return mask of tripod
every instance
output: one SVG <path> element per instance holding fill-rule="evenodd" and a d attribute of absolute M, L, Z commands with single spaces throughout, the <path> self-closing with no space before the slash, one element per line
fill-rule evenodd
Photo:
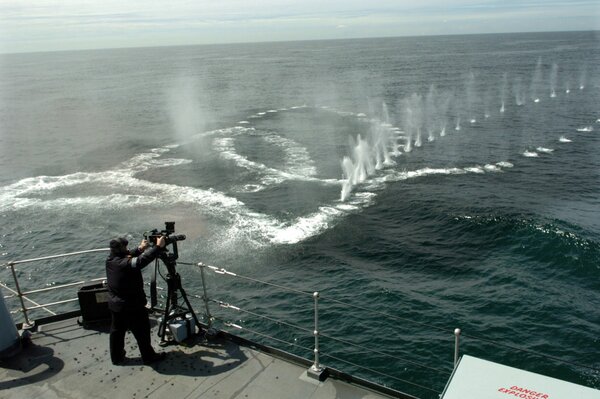
<path fill-rule="evenodd" d="M 197 327 L 201 332 L 201 326 L 184 289 L 183 289 L 180 276 L 176 271 L 176 260 L 177 256 L 176 243 L 173 243 L 175 255 L 166 251 L 162 251 L 155 263 L 158 268 L 158 259 L 162 260 L 167 268 L 167 275 L 165 279 L 167 284 L 167 296 L 165 308 L 163 312 L 163 316 L 159 326 L 158 334 L 161 339 L 159 345 L 164 346 L 168 345 L 169 341 L 165 340 L 166 331 L 170 321 L 180 318 L 188 324 L 187 315 L 191 314 L 194 323 L 194 327 L 187 324 L 188 328 L 188 336 L 192 335 L 191 328 Z M 184 303 L 180 305 L 178 302 L 179 296 L 182 298 Z"/>

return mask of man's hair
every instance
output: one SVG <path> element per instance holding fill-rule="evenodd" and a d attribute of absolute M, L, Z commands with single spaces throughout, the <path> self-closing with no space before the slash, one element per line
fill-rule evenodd
<path fill-rule="evenodd" d="M 122 237 L 118 237 L 118 238 L 111 240 L 109 245 L 110 247 L 110 251 L 112 256 L 118 255 L 122 255 L 127 254 L 127 249 L 128 241 L 126 238 Z"/>

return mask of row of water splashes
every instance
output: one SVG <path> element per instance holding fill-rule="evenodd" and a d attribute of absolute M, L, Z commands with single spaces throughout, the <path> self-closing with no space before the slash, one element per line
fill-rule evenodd
<path fill-rule="evenodd" d="M 428 92 L 425 96 L 415 93 L 401 101 L 399 116 L 401 129 L 392 124 L 387 105 L 382 103 L 381 112 L 371 112 L 371 114 L 380 114 L 379 118 L 370 119 L 370 128 L 365 138 L 359 135 L 353 140 L 351 154 L 344 157 L 341 163 L 344 180 L 341 192 L 341 200 L 346 201 L 356 185 L 365 181 L 378 170 L 395 165 L 393 158 L 400 156 L 404 152 L 410 152 L 416 147 L 421 147 L 424 140 L 435 141 L 436 135 L 443 138 L 448 132 L 448 125 L 452 122 L 454 131 L 461 131 L 462 121 L 466 119 L 471 124 L 477 123 L 477 115 L 482 115 L 486 119 L 491 116 L 492 98 L 498 98 L 491 90 L 486 90 L 483 95 L 478 94 L 475 75 L 472 71 L 466 78 L 463 96 L 458 95 L 459 91 L 438 92 L 435 85 L 431 85 Z M 504 114 L 513 97 L 515 106 L 523 106 L 527 101 L 527 97 L 534 103 L 539 103 L 545 95 L 554 100 L 559 94 L 558 84 L 559 68 L 555 62 L 550 68 L 549 77 L 546 81 L 543 76 L 543 63 L 539 57 L 530 81 L 528 97 L 527 88 L 520 76 L 514 78 L 512 87 L 509 86 L 509 78 L 507 73 L 503 74 L 499 85 L 499 100 L 495 107 L 500 114 Z M 578 90 L 585 90 L 587 76 L 587 69 L 585 65 L 580 70 Z M 570 79 L 566 78 L 563 84 L 564 95 L 568 95 L 572 92 Z"/>

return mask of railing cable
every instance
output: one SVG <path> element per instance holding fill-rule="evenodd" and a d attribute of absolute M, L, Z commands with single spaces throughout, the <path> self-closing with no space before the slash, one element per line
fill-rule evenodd
<path fill-rule="evenodd" d="M 221 301 L 212 299 L 208 300 L 218 305 L 221 307 L 235 310 L 246 313 L 259 318 L 268 320 L 278 324 L 280 324 L 312 334 L 312 330 L 296 325 L 266 316 L 261 315 L 256 313 Z"/>
<path fill-rule="evenodd" d="M 343 344 L 356 347 L 364 350 L 373 353 L 379 354 L 390 358 L 428 369 L 443 373 L 449 372 L 451 370 L 445 370 L 425 365 L 421 363 L 402 358 L 380 351 L 376 350 L 370 349 L 361 345 L 342 339 L 336 338 L 326 334 L 320 333 L 321 336 Z"/>
<path fill-rule="evenodd" d="M 304 295 L 312 296 L 314 292 L 308 292 L 295 289 L 276 284 L 245 276 L 235 273 L 229 271 L 223 268 L 219 268 L 215 266 L 208 265 L 201 262 L 197 266 L 209 268 L 218 274 L 227 275 L 237 277 L 246 280 L 254 282 L 263 284 L 274 287 L 287 291 L 293 292 Z"/>
<path fill-rule="evenodd" d="M 371 368 L 367 367 L 348 361 L 326 353 L 321 355 L 327 357 L 337 360 L 351 365 L 355 367 L 369 371 L 376 374 L 409 384 L 435 393 L 437 394 L 441 394 L 441 392 L 437 390 L 400 378 L 375 370 Z"/>
<path fill-rule="evenodd" d="M 345 306 L 383 316 L 387 318 L 410 323 L 442 332 L 446 334 L 452 329 L 421 322 L 366 307 L 349 303 L 324 295 L 322 295 L 322 299 L 327 300 Z M 575 362 L 561 359 L 557 357 L 507 344 L 498 343 L 492 340 L 468 334 L 462 333 L 463 337 L 474 339 L 514 350 L 532 354 L 577 367 L 584 368 L 600 372 L 600 369 L 590 366 L 583 365 Z M 311 293 L 282 286 L 277 284 L 271 283 L 230 272 L 223 268 L 199 263 L 200 267 L 206 267 L 212 270 L 217 274 L 228 275 L 241 278 L 246 280 L 271 286 L 281 289 L 306 295 L 312 295 Z M 329 338 L 336 339 L 331 337 Z"/>
<path fill-rule="evenodd" d="M 97 252 L 105 252 L 109 251 L 109 248 L 102 248 L 100 249 L 96 249 L 80 251 L 73 252 L 36 258 L 26 259 L 24 260 L 10 261 L 4 264 L 8 267 L 8 266 L 20 264 L 29 263 L 42 260 L 46 260 L 59 258 L 83 254 Z"/>
<path fill-rule="evenodd" d="M 482 341 L 491 344 L 513 350 L 520 351 L 547 358 L 574 366 L 589 369 L 600 373 L 600 369 L 595 367 L 579 364 L 575 362 L 570 361 L 561 359 L 557 357 L 538 352 L 533 350 L 521 348 L 513 345 L 500 343 L 489 339 L 479 337 L 468 334 L 463 333 L 462 336 L 473 339 Z"/>
<path fill-rule="evenodd" d="M 452 331 L 452 329 L 437 326 L 426 323 L 415 321 L 411 319 L 406 318 L 394 315 L 384 312 L 353 304 L 344 302 L 325 295 L 322 298 L 333 302 L 342 305 L 361 310 L 380 315 L 393 319 L 400 321 L 410 322 L 414 324 L 444 332 L 446 335 L 450 331 Z"/>
<path fill-rule="evenodd" d="M 38 303 L 25 296 L 21 296 L 21 298 L 35 305 L 36 308 L 40 308 L 46 311 L 52 315 L 56 315 L 56 313 L 44 307 L 48 305 L 41 305 Z M 1 286 L 9 291 L 18 297 L 19 296 L 18 292 L 14 290 L 6 285 L 0 282 L 0 286 Z M 23 309 L 20 310 L 23 311 Z"/>
<path fill-rule="evenodd" d="M 249 328 L 238 325 L 239 324 L 232 323 L 218 317 L 215 317 L 215 320 L 222 322 L 225 326 L 234 328 L 240 330 L 247 331 L 251 333 L 282 343 L 288 345 L 297 347 L 302 349 L 308 351 L 312 352 L 314 350 L 312 349 L 296 343 L 286 341 L 257 331 Z"/>

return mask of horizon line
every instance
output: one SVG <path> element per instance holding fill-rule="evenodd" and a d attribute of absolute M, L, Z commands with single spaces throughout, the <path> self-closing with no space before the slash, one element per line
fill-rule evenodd
<path fill-rule="evenodd" d="M 0 56 L 15 55 L 76 52 L 139 49 L 164 48 L 173 47 L 197 47 L 220 46 L 251 44 L 297 43 L 306 42 L 333 41 L 346 41 L 357 40 L 380 39 L 407 38 L 425 38 L 458 36 L 508 35 L 531 34 L 560 33 L 592 33 L 596 32 L 600 33 L 600 29 L 571 30 L 567 29 L 566 30 L 546 31 L 548 30 L 532 31 L 498 32 L 464 33 L 432 34 L 414 35 L 369 36 L 342 38 L 308 39 L 253 41 L 238 41 L 211 43 L 166 44 L 157 45 L 153 46 L 127 45 L 115 47 L 95 47 L 71 49 L 62 49 L 39 51 L 5 52 L 0 52 Z"/>

